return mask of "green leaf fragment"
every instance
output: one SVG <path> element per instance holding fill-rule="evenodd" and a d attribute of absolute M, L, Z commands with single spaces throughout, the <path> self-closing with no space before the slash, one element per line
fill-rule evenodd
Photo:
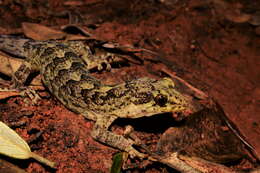
<path fill-rule="evenodd" d="M 126 152 L 122 152 L 115 154 L 113 157 L 113 163 L 110 170 L 110 173 L 120 173 L 122 169 L 123 164 L 126 160 L 128 155 Z"/>

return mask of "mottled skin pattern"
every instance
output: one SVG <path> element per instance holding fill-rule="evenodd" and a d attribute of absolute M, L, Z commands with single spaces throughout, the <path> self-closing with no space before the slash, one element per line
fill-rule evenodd
<path fill-rule="evenodd" d="M 189 107 L 187 102 L 184 96 L 175 90 L 173 81 L 168 78 L 158 80 L 147 78 L 142 78 L 130 81 L 113 86 L 104 85 L 97 79 L 90 75 L 89 69 L 98 66 L 102 63 L 107 63 L 109 58 L 114 56 L 105 52 L 99 55 L 92 53 L 88 46 L 84 45 L 80 42 L 74 41 L 62 43 L 53 41 L 39 42 L 23 39 L 19 39 L 12 37 L 0 36 L 0 49 L 25 58 L 26 63 L 20 67 L 14 75 L 14 81 L 18 86 L 23 84 L 32 71 L 40 71 L 43 83 L 49 90 L 58 99 L 69 109 L 84 116 L 89 119 L 96 122 L 91 133 L 93 138 L 101 142 L 128 152 L 132 156 L 144 157 L 144 155 L 133 148 L 134 141 L 123 136 L 115 134 L 108 130 L 109 127 L 114 120 L 118 118 L 137 118 L 145 116 L 150 116 L 161 113 L 168 112 L 181 112 L 186 111 Z"/>

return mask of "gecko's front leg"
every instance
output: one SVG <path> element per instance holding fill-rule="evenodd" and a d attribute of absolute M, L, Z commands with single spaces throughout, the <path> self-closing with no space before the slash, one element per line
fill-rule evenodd
<path fill-rule="evenodd" d="M 25 83 L 29 76 L 33 70 L 31 68 L 30 64 L 24 63 L 18 69 L 13 75 L 12 78 L 12 84 L 11 89 L 19 89 L 17 90 L 21 91 L 22 95 L 26 95 L 31 99 L 33 104 L 37 103 L 37 102 L 40 98 L 40 96 L 33 90 L 28 87 L 24 86 Z"/>
<path fill-rule="evenodd" d="M 26 81 L 32 70 L 31 69 L 30 65 L 26 63 L 24 63 L 17 69 L 19 70 L 15 71 L 12 77 L 12 84 L 11 88 L 15 88 L 16 89 L 24 86 L 24 84 Z"/>
<path fill-rule="evenodd" d="M 115 116 L 106 116 L 104 117 L 99 117 L 96 122 L 92 130 L 91 135 L 94 139 L 98 141 L 108 145 L 119 149 L 127 152 L 128 154 L 129 152 L 130 157 L 134 158 L 135 157 L 144 158 L 147 156 L 144 154 L 139 152 L 135 149 L 134 149 L 132 145 L 136 144 L 135 143 L 133 140 L 125 138 L 124 136 L 116 134 L 108 130 L 109 127 L 112 123 L 117 117 Z"/>

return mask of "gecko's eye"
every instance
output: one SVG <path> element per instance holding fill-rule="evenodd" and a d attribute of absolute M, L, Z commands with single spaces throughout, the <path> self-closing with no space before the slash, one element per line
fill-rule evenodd
<path fill-rule="evenodd" d="M 166 96 L 162 94 L 158 94 L 155 98 L 155 103 L 158 105 L 162 107 L 165 106 L 168 100 L 167 96 Z"/>

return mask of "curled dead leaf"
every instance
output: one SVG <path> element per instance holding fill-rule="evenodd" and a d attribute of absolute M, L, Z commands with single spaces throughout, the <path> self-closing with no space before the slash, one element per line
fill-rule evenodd
<path fill-rule="evenodd" d="M 62 30 L 67 33 L 72 34 L 79 34 L 81 35 L 76 35 L 74 36 L 81 37 L 82 37 L 82 39 L 89 37 L 93 37 L 93 34 L 91 34 L 88 28 L 81 26 L 79 26 L 75 24 L 68 24 L 70 25 L 65 25 L 61 27 Z"/>
<path fill-rule="evenodd" d="M 33 23 L 29 23 L 25 22 L 21 24 L 25 35 L 29 38 L 31 38 L 35 40 L 43 41 L 53 39 L 61 39 L 65 37 L 66 35 L 66 33 L 51 28 L 43 25 Z"/>

